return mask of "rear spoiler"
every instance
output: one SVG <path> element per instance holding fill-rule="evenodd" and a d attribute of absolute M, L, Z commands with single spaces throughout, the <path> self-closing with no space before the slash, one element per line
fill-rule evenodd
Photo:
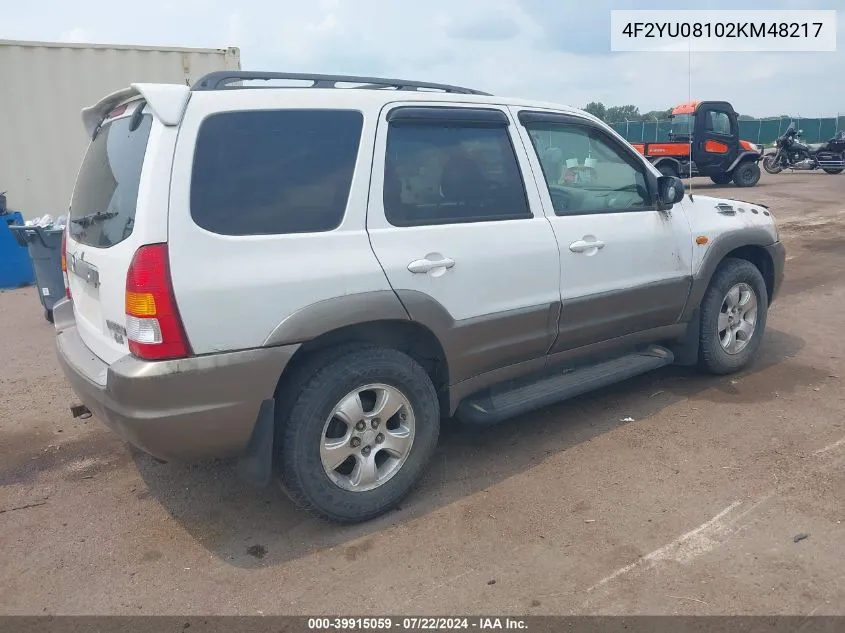
<path fill-rule="evenodd" d="M 190 87 L 178 84 L 165 84 L 133 83 L 129 87 L 110 94 L 94 105 L 83 109 L 81 113 L 83 123 L 89 137 L 93 139 L 99 127 L 113 109 L 123 103 L 139 97 L 147 103 L 154 116 L 163 124 L 167 126 L 177 126 L 181 121 L 191 94 Z"/>

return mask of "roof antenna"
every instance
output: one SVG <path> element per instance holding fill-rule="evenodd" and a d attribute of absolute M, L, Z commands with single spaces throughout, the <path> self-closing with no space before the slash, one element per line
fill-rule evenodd
<path fill-rule="evenodd" d="M 688 164 L 689 174 L 689 187 L 688 192 L 691 203 L 694 199 L 692 191 L 693 181 L 692 177 L 693 147 L 693 138 L 694 128 L 693 123 L 695 119 L 695 111 L 688 124 L 691 127 L 688 130 L 689 156 Z M 688 38 L 688 101 L 692 103 L 691 88 L 691 40 Z"/>

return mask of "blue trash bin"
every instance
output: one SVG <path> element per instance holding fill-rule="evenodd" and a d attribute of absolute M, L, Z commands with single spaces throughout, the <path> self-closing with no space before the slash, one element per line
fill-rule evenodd
<path fill-rule="evenodd" d="M 19 245 L 27 247 L 34 268 L 37 294 L 44 309 L 45 318 L 49 321 L 53 321 L 52 311 L 55 304 L 65 296 L 64 277 L 61 268 L 61 249 L 63 233 L 63 228 L 45 228 L 34 226 L 12 226 L 10 229 Z"/>
<path fill-rule="evenodd" d="M 24 226 L 24 221 L 20 212 L 10 211 L 0 215 L 0 288 L 17 288 L 33 284 L 35 279 L 33 267 L 27 248 L 22 248 L 12 233 L 11 226 Z"/>

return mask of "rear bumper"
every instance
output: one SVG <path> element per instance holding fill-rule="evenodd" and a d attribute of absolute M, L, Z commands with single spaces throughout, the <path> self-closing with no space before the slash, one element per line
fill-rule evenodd
<path fill-rule="evenodd" d="M 168 361 L 148 362 L 127 355 L 110 366 L 94 355 L 83 342 L 76 328 L 72 302 L 64 300 L 54 307 L 58 360 L 74 391 L 88 408 L 126 441 L 161 459 L 186 461 L 243 455 L 250 440 L 263 401 L 273 398 L 277 380 L 299 345 L 294 345 L 217 354 Z"/>
<path fill-rule="evenodd" d="M 779 241 L 765 248 L 772 260 L 773 272 L 773 286 L 769 301 L 770 305 L 778 295 L 783 281 L 784 275 L 786 255 L 785 246 Z"/>

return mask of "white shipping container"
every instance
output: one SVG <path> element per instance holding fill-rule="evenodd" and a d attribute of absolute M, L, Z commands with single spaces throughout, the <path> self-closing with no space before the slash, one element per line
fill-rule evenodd
<path fill-rule="evenodd" d="M 0 192 L 7 191 L 9 209 L 21 211 L 26 219 L 48 214 L 56 217 L 66 212 L 75 178 L 89 140 L 83 127 L 80 114 L 82 108 L 93 104 L 106 95 L 136 82 L 184 83 L 191 85 L 208 72 L 240 69 L 240 54 L 237 48 L 216 49 L 174 48 L 29 42 L 0 40 Z"/>

